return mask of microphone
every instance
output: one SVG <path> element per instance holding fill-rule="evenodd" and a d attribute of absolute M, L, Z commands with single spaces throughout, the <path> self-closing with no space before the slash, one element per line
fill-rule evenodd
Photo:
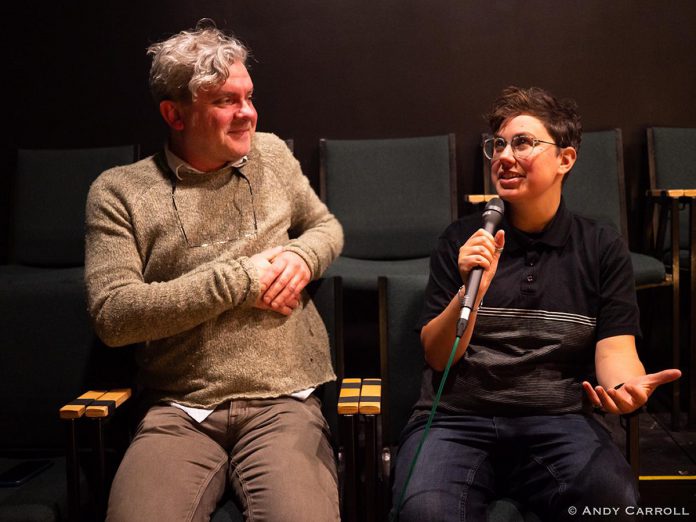
<path fill-rule="evenodd" d="M 461 337 L 466 329 L 471 312 L 473 308 L 475 299 L 479 289 L 483 271 L 482 267 L 476 267 L 470 271 L 467 281 L 465 295 L 459 318 L 457 325 L 457 337 Z M 483 229 L 491 234 L 493 234 L 500 223 L 504 213 L 504 206 L 501 198 L 495 197 L 487 203 L 482 214 L 483 224 Z"/>

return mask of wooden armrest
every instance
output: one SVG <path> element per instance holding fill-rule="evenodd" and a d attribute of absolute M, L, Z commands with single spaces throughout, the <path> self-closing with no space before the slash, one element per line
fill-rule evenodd
<path fill-rule="evenodd" d="M 85 416 L 91 418 L 103 418 L 108 417 L 131 396 L 131 389 L 127 388 L 125 389 L 117 389 L 107 392 L 87 406 L 85 413 Z"/>
<path fill-rule="evenodd" d="M 361 386 L 362 380 L 359 378 L 344 378 L 342 382 L 337 407 L 339 415 L 350 415 L 357 414 L 359 409 L 359 403 Z"/>
<path fill-rule="evenodd" d="M 675 199 L 684 198 L 691 198 L 696 197 L 696 189 L 650 189 L 645 192 L 648 196 L 657 198 L 660 197 Z"/>
<path fill-rule="evenodd" d="M 363 379 L 360 397 L 359 413 L 375 415 L 381 413 L 381 379 L 377 378 Z"/>
<path fill-rule="evenodd" d="M 650 189 L 646 191 L 646 195 L 653 197 L 659 197 L 678 198 L 684 195 L 684 189 Z"/>
<path fill-rule="evenodd" d="M 80 396 L 74 400 L 61 407 L 59 411 L 59 417 L 62 419 L 76 419 L 83 416 L 88 406 L 107 393 L 104 391 L 96 391 L 90 390 Z"/>
<path fill-rule="evenodd" d="M 486 203 L 494 198 L 499 197 L 495 194 L 470 194 L 464 196 L 464 201 L 471 203 Z"/>

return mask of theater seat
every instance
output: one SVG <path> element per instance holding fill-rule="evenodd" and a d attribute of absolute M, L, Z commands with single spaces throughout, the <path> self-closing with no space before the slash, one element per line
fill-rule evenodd
<path fill-rule="evenodd" d="M 64 520 L 68 519 L 64 449 L 64 432 L 57 415 L 59 407 L 89 384 L 89 376 L 94 366 L 95 337 L 91 329 L 86 311 L 83 276 L 84 208 L 89 184 L 104 170 L 113 166 L 133 162 L 138 148 L 130 145 L 123 147 L 58 150 L 18 150 L 11 200 L 9 264 L 0 265 L 0 393 L 4 401 L 0 413 L 0 467 L 6 468 L 20 461 L 41 458 L 49 458 L 53 465 L 21 486 L 0 489 L 0 520 Z"/>

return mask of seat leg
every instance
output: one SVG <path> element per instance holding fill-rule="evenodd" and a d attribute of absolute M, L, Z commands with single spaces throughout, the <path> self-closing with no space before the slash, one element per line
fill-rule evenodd
<path fill-rule="evenodd" d="M 672 270 L 672 368 L 679 368 L 681 363 L 680 328 L 680 285 L 679 218 L 678 200 L 672 199 L 670 203 Z M 680 412 L 681 408 L 680 391 L 681 382 L 678 380 L 671 383 L 672 396 L 671 427 L 673 431 L 679 431 L 680 427 Z"/>
<path fill-rule="evenodd" d="M 365 510 L 365 522 L 377 522 L 380 518 L 377 502 L 377 490 L 378 486 L 377 481 L 377 429 L 377 421 L 375 415 L 364 415 L 365 425 L 365 460 L 364 471 L 365 479 L 364 488 Z"/>
<path fill-rule="evenodd" d="M 689 293 L 689 305 L 690 315 L 688 336 L 689 348 L 689 392 L 688 425 L 689 429 L 696 429 L 696 317 L 696 211 L 694 208 L 693 200 L 689 199 Z"/>
<path fill-rule="evenodd" d="M 343 488 L 341 502 L 342 500 L 342 520 L 346 522 L 357 522 L 357 465 L 356 461 L 357 449 L 357 415 L 339 415 L 339 421 L 340 443 L 342 447 L 344 466 Z"/>
<path fill-rule="evenodd" d="M 65 421 L 66 429 L 66 463 L 67 483 L 68 505 L 68 520 L 71 522 L 79 522 L 80 518 L 80 478 L 76 426 L 77 419 L 70 419 Z"/>
<path fill-rule="evenodd" d="M 637 480 L 638 480 L 640 469 L 639 440 L 639 410 L 625 416 L 624 417 L 626 433 L 626 457 L 630 465 Z"/>
<path fill-rule="evenodd" d="M 106 473 L 106 463 L 104 433 L 104 420 L 100 418 L 93 418 L 93 450 L 95 481 L 95 505 L 96 511 L 99 517 L 104 517 L 106 513 L 106 505 L 108 497 L 108 491 Z"/>

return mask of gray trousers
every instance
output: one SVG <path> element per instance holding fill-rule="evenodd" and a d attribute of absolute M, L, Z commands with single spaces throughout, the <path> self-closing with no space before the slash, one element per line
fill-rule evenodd
<path fill-rule="evenodd" d="M 312 395 L 305 402 L 288 397 L 260 400 L 235 400 L 220 406 L 200 424 L 176 407 L 162 405 L 151 408 L 142 421 L 116 475 L 110 494 L 107 517 L 108 522 L 149 522 L 208 521 L 229 485 L 241 503 L 246 521 L 318 522 L 339 521 L 337 475 L 334 454 L 328 439 L 328 428 L 320 409 L 320 401 Z"/>

